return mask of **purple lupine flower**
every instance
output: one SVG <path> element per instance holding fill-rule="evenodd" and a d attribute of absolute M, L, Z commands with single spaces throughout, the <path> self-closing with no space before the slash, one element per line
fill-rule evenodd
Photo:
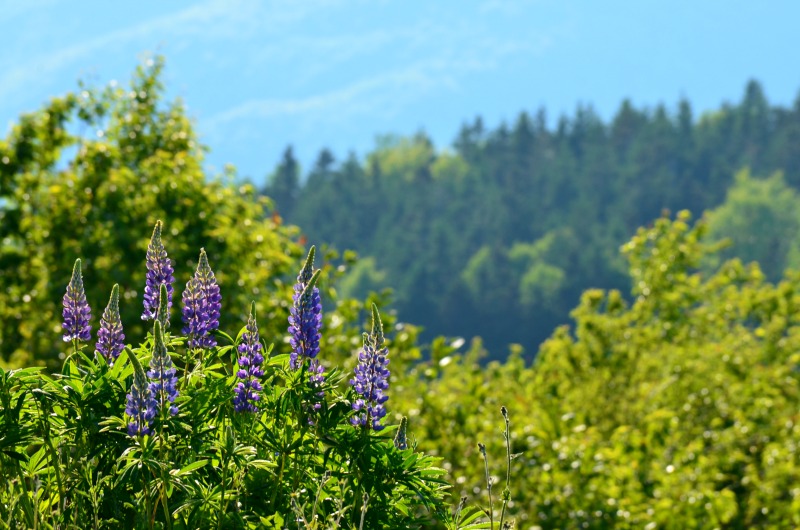
<path fill-rule="evenodd" d="M 62 314 L 63 318 L 62 328 L 64 329 L 63 340 L 67 342 L 74 340 L 89 341 L 91 337 L 91 328 L 90 324 L 91 310 L 86 299 L 83 281 L 81 271 L 81 259 L 76 259 L 71 278 L 63 298 L 63 310 Z"/>
<path fill-rule="evenodd" d="M 154 320 L 158 315 L 160 289 L 161 285 L 167 285 L 167 293 L 168 303 L 165 309 L 168 310 L 172 305 L 173 284 L 174 280 L 173 274 L 174 270 L 161 239 L 162 223 L 159 219 L 156 223 L 149 245 L 147 249 L 146 260 L 147 271 L 146 276 L 146 284 L 144 292 L 144 310 L 142 314 L 142 320 Z"/>
<path fill-rule="evenodd" d="M 296 370 L 301 368 L 307 359 L 315 359 L 320 350 L 320 331 L 322 323 L 322 310 L 319 289 L 315 286 L 317 274 L 313 274 L 313 262 L 316 248 L 312 245 L 304 265 L 297 278 L 297 282 L 294 286 L 293 305 L 290 311 L 289 322 L 290 343 L 292 347 L 292 352 L 290 356 L 290 367 Z"/>
<path fill-rule="evenodd" d="M 264 358 L 261 352 L 262 348 L 256 319 L 255 302 L 253 302 L 245 331 L 242 336 L 238 349 L 239 355 L 237 376 L 240 380 L 234 390 L 234 411 L 239 412 L 258 412 L 257 402 L 261 400 L 259 393 L 262 389 L 260 379 L 263 375 L 262 365 Z"/>
<path fill-rule="evenodd" d="M 116 283 L 112 289 L 110 299 L 101 319 L 96 348 L 96 355 L 103 355 L 111 367 L 123 350 L 125 337 L 123 331 L 119 309 L 119 287 Z"/>
<path fill-rule="evenodd" d="M 373 324 L 371 333 L 363 335 L 363 348 L 359 355 L 359 362 L 355 369 L 355 377 L 349 381 L 359 396 L 352 405 L 353 410 L 358 413 L 351 418 L 351 423 L 356 426 L 361 426 L 379 431 L 385 427 L 379 423 L 386 413 L 384 404 L 389 399 L 383 392 L 388 389 L 388 381 L 390 373 L 387 367 L 389 361 L 388 356 L 388 349 L 384 345 L 384 339 L 381 322 L 377 307 L 373 303 Z"/>
<path fill-rule="evenodd" d="M 189 337 L 188 348 L 211 348 L 217 345 L 216 338 L 209 333 L 218 328 L 221 306 L 221 299 L 220 290 L 214 274 L 209 265 L 205 251 L 201 249 L 198 265 L 194 276 L 187 284 L 182 296 L 184 326 L 182 332 Z"/>
<path fill-rule="evenodd" d="M 176 370 L 168 353 L 164 340 L 161 323 L 156 319 L 154 331 L 154 346 L 147 375 L 150 379 L 149 389 L 158 404 L 158 410 L 163 412 L 168 405 L 171 416 L 177 414 L 178 410 L 174 402 L 178 395 Z M 161 289 L 163 293 L 166 288 L 163 284 Z"/>
<path fill-rule="evenodd" d="M 126 349 L 127 353 L 134 367 L 134 380 L 130 391 L 127 396 L 126 414 L 131 417 L 131 421 L 128 425 L 128 434 L 133 437 L 138 436 L 143 436 L 151 433 L 151 428 L 152 422 L 156 415 L 157 403 L 152 394 L 143 369 L 137 358 L 130 349 Z"/>

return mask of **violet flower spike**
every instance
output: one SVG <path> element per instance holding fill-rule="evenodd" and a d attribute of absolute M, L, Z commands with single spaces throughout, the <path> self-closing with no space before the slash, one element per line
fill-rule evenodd
<path fill-rule="evenodd" d="M 294 286 L 293 305 L 290 311 L 289 322 L 290 343 L 292 347 L 292 352 L 290 356 L 290 367 L 295 370 L 300 369 L 307 359 L 314 359 L 319 354 L 320 348 L 322 317 L 322 308 L 319 290 L 315 285 L 319 272 L 313 273 L 313 262 L 316 248 L 312 245 L 304 265 L 297 278 L 297 282 Z"/>
<path fill-rule="evenodd" d="M 139 362 L 134 353 L 128 348 L 126 351 L 131 362 L 134 366 L 134 380 L 130 391 L 127 396 L 126 414 L 132 419 L 128 426 L 128 434 L 133 437 L 151 434 L 151 430 L 152 422 L 156 415 L 157 403 L 152 394 L 142 366 Z"/>
<path fill-rule="evenodd" d="M 160 289 L 160 285 L 166 285 L 168 303 L 166 307 L 167 311 L 172 305 L 173 285 L 174 279 L 173 274 L 174 270 L 161 239 L 162 223 L 159 219 L 156 223 L 149 245 L 147 249 L 146 260 L 147 271 L 146 276 L 146 284 L 144 292 L 144 310 L 142 314 L 142 320 L 154 320 L 158 315 Z"/>
<path fill-rule="evenodd" d="M 123 332 L 119 308 L 119 287 L 117 283 L 112 287 L 112 292 L 107 306 L 102 316 L 100 327 L 98 331 L 98 338 L 96 346 L 96 355 L 102 355 L 107 361 L 109 366 L 113 366 L 123 349 L 125 336 Z"/>
<path fill-rule="evenodd" d="M 390 373 L 387 367 L 389 362 L 388 355 L 388 349 L 384 345 L 384 337 L 380 318 L 377 307 L 373 304 L 372 310 L 373 316 L 372 332 L 363 334 L 363 348 L 359 355 L 359 362 L 355 369 L 355 377 L 349 381 L 358 396 L 352 405 L 353 410 L 358 413 L 351 418 L 351 424 L 378 431 L 385 427 L 380 422 L 387 412 L 383 404 L 389 399 L 384 393 L 388 388 L 388 381 Z"/>
<path fill-rule="evenodd" d="M 63 298 L 63 310 L 62 314 L 63 318 L 62 328 L 64 329 L 63 339 L 65 342 L 74 341 L 89 341 L 91 337 L 91 328 L 90 324 L 91 310 L 86 299 L 84 286 L 81 271 L 81 260 L 77 259 L 74 265 L 72 275 Z"/>
<path fill-rule="evenodd" d="M 158 410 L 162 413 L 169 407 L 169 413 L 173 415 L 177 414 L 178 409 L 174 402 L 178 395 L 176 370 L 169 355 L 164 339 L 161 323 L 156 320 L 154 331 L 154 346 L 147 375 L 150 380 L 149 389 L 156 401 Z M 162 285 L 162 291 L 166 288 Z"/>
<path fill-rule="evenodd" d="M 215 337 L 209 333 L 218 328 L 221 308 L 221 299 L 220 290 L 214 274 L 209 265 L 205 251 L 201 249 L 199 261 L 194 277 L 188 281 L 182 296 L 184 325 L 182 332 L 188 336 L 188 345 L 190 349 L 199 348 L 211 348 L 217 345 Z"/>
<path fill-rule="evenodd" d="M 263 389 L 260 379 L 263 375 L 262 365 L 264 358 L 261 352 L 262 348 L 256 318 L 255 302 L 252 302 L 250 313 L 246 327 L 246 331 L 242 334 L 241 341 L 237 349 L 239 353 L 237 377 L 241 380 L 234 389 L 234 411 L 239 412 L 258 412 L 257 405 L 261 398 L 259 392 Z"/>

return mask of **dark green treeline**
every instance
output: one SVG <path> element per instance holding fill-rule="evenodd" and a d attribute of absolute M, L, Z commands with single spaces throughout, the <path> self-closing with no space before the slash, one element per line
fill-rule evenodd
<path fill-rule="evenodd" d="M 629 289 L 625 266 L 617 250 L 640 226 L 648 225 L 665 210 L 688 209 L 698 215 L 723 203 L 738 171 L 747 166 L 756 177 L 765 177 L 780 169 L 789 188 L 800 188 L 800 97 L 791 108 L 770 106 L 759 83 L 750 81 L 740 102 L 697 117 L 685 99 L 674 108 L 637 109 L 625 100 L 609 124 L 600 119 L 590 107 L 579 107 L 573 116 L 560 118 L 555 128 L 548 127 L 545 112 L 521 113 L 513 125 L 487 129 L 479 117 L 461 128 L 450 150 L 437 150 L 423 133 L 410 138 L 384 137 L 363 162 L 352 155 L 339 162 L 328 150 L 321 151 L 313 168 L 303 177 L 289 147 L 263 191 L 273 198 L 280 216 L 301 227 L 310 241 L 326 241 L 340 249 L 355 249 L 362 257 L 339 286 L 350 295 L 381 285 L 392 285 L 400 317 L 424 325 L 431 334 L 482 336 L 495 357 L 503 356 L 508 343 L 520 343 L 530 352 L 560 324 L 566 322 L 582 291 L 591 287 Z"/>

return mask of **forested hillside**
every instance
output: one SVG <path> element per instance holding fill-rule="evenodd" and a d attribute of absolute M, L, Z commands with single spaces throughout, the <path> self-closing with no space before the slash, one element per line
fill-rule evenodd
<path fill-rule="evenodd" d="M 630 293 L 630 286 L 618 248 L 641 226 L 650 224 L 665 210 L 688 209 L 697 216 L 714 207 L 710 222 L 711 241 L 730 236 L 736 244 L 721 255 L 761 260 L 770 280 L 778 277 L 785 266 L 799 262 L 796 247 L 799 204 L 795 191 L 800 185 L 800 98 L 792 108 L 770 106 L 759 83 L 751 81 L 740 102 L 697 117 L 686 99 L 672 108 L 638 109 L 625 100 L 611 122 L 605 122 L 589 107 L 581 107 L 571 116 L 562 116 L 552 129 L 543 109 L 532 115 L 522 112 L 513 124 L 490 129 L 478 118 L 462 127 L 450 149 L 437 149 L 423 133 L 410 138 L 383 137 L 363 161 L 352 155 L 341 160 L 325 149 L 310 170 L 303 174 L 289 147 L 263 191 L 274 199 L 280 216 L 300 226 L 310 241 L 325 241 L 340 249 L 355 249 L 362 258 L 339 286 L 347 295 L 360 295 L 386 285 L 393 286 L 401 318 L 424 325 L 430 333 L 483 337 L 493 356 L 502 357 L 508 343 L 520 343 L 530 352 L 559 324 L 566 322 L 582 291 L 591 287 L 614 288 Z"/>

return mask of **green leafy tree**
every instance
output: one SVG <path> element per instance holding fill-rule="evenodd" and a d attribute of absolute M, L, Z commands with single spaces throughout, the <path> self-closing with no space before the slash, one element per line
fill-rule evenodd
<path fill-rule="evenodd" d="M 800 267 L 800 198 L 797 191 L 787 186 L 781 173 L 777 173 L 766 179 L 753 178 L 746 169 L 738 173 L 724 203 L 708 213 L 709 237 L 713 240 L 728 240 L 731 246 L 719 253 L 719 259 L 729 259 L 735 256 L 746 262 L 757 261 L 770 280 L 778 280 L 786 268 Z"/>
<path fill-rule="evenodd" d="M 163 241 L 175 268 L 176 281 L 172 325 L 180 329 L 180 295 L 194 270 L 200 248 L 204 248 L 222 286 L 223 327 L 240 321 L 253 299 L 268 331 L 276 336 L 286 332 L 287 300 L 293 278 L 289 266 L 301 254 L 297 230 L 270 216 L 271 200 L 259 197 L 252 185 L 237 182 L 233 173 L 211 177 L 203 171 L 203 150 L 180 101 L 165 103 L 159 79 L 163 64 L 158 60 L 137 70 L 128 87 L 89 88 L 50 100 L 41 111 L 22 116 L 0 147 L 0 362 L 7 365 L 45 364 L 52 369 L 60 366 L 61 300 L 70 275 L 69 264 L 81 256 L 89 303 L 94 311 L 94 330 L 113 283 L 120 284 L 120 305 L 128 336 L 142 336 L 141 316 L 145 269 L 142 265 L 151 228 L 159 218 L 165 222 Z M 341 340 L 349 351 L 349 336 Z M 325 265 L 323 275 L 332 271 Z"/>

